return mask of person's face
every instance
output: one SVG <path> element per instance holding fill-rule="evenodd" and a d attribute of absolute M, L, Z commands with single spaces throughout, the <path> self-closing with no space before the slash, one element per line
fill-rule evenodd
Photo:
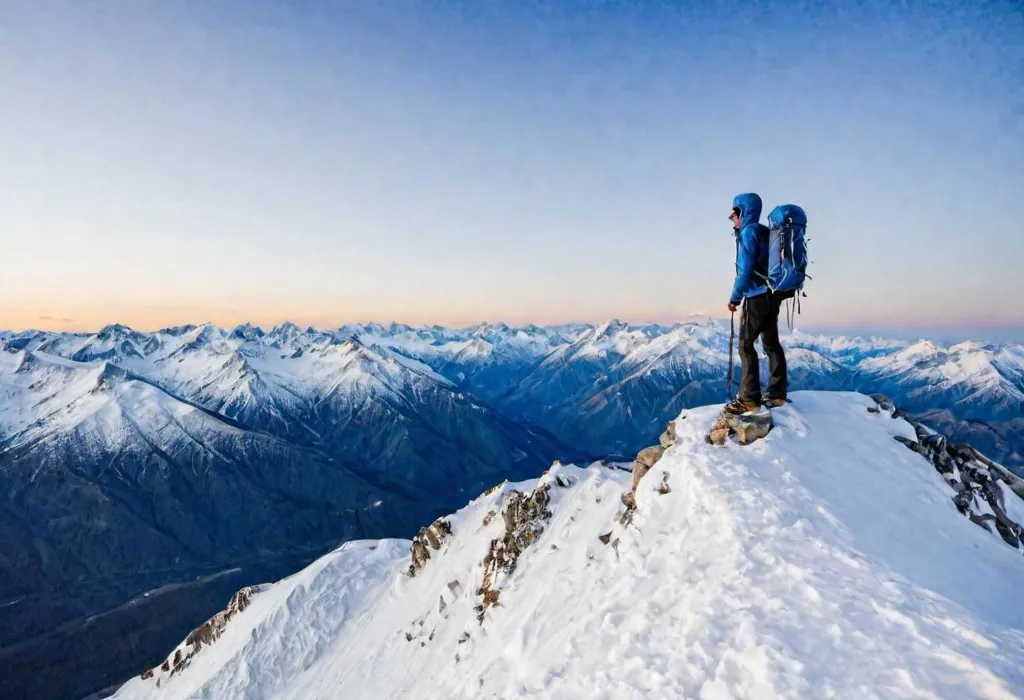
<path fill-rule="evenodd" d="M 738 230 L 740 227 L 740 214 L 738 209 L 734 208 L 731 213 L 729 217 L 733 225 L 734 230 Z"/>

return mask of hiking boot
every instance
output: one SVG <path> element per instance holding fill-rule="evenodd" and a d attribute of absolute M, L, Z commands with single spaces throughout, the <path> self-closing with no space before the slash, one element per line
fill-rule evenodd
<path fill-rule="evenodd" d="M 769 408 L 777 408 L 785 406 L 789 402 L 784 398 L 768 398 L 763 401 L 763 405 Z"/>
<path fill-rule="evenodd" d="M 755 412 L 760 409 L 760 404 L 756 402 L 747 399 L 737 398 L 724 407 L 724 412 L 736 415 L 741 415 L 746 413 Z"/>

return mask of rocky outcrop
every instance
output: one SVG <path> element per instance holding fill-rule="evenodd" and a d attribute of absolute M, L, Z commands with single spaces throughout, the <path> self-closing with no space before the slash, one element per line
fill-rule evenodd
<path fill-rule="evenodd" d="M 774 425 L 771 411 L 763 410 L 755 413 L 741 415 L 737 416 L 723 411 L 709 432 L 706 438 L 707 442 L 721 446 L 725 444 L 731 435 L 735 435 L 740 445 L 747 445 L 765 436 L 770 432 Z"/>
<path fill-rule="evenodd" d="M 632 470 L 633 476 L 631 489 L 623 495 L 622 500 L 627 510 L 621 515 L 620 522 L 625 525 L 630 522 L 636 509 L 636 493 L 641 481 L 662 457 L 667 449 L 675 443 L 677 435 L 674 421 L 669 421 L 665 430 L 659 438 L 659 445 L 647 447 L 640 451 L 634 460 Z M 663 476 L 663 486 L 658 489 L 661 494 L 667 493 L 667 474 Z"/>
<path fill-rule="evenodd" d="M 140 675 L 143 680 L 152 679 L 158 671 L 171 676 L 185 669 L 204 646 L 212 645 L 222 634 L 233 617 L 247 608 L 258 589 L 255 585 L 238 590 L 231 598 L 226 608 L 209 619 L 190 633 L 183 644 L 157 668 L 150 669 Z M 159 677 L 156 684 L 159 685 Z"/>
<path fill-rule="evenodd" d="M 675 421 L 669 421 L 664 432 L 659 436 L 659 443 L 663 448 L 667 449 L 675 443 L 677 437 L 676 430 Z M 685 418 L 684 414 L 681 418 Z"/>
<path fill-rule="evenodd" d="M 411 563 L 407 573 L 413 577 L 417 571 L 422 569 L 430 559 L 430 550 L 437 551 L 452 535 L 451 523 L 446 519 L 440 518 L 429 526 L 421 529 L 413 539 L 411 547 Z"/>
<path fill-rule="evenodd" d="M 518 491 L 511 491 L 506 497 L 501 512 L 504 523 L 504 531 L 501 537 L 492 540 L 488 552 L 483 561 L 483 580 L 476 594 L 482 597 L 475 609 L 481 623 L 488 608 L 498 604 L 500 593 L 500 578 L 514 572 L 521 554 L 534 543 L 543 532 L 545 523 L 552 517 L 549 508 L 551 483 L 543 483 L 528 495 Z M 554 483 L 559 486 L 568 486 L 569 482 L 555 478 Z"/>
<path fill-rule="evenodd" d="M 960 513 L 987 531 L 997 533 L 1009 546 L 1024 550 L 1024 529 L 1007 515 L 1005 508 L 1005 497 L 999 482 L 1004 482 L 1018 495 L 1024 494 L 1024 481 L 967 444 L 951 444 L 945 436 L 910 418 L 884 395 L 876 394 L 871 396 L 877 406 L 867 408 L 869 412 L 908 420 L 915 429 L 916 441 L 899 435 L 895 439 L 928 459 L 936 470 L 954 492 L 952 499 Z"/>

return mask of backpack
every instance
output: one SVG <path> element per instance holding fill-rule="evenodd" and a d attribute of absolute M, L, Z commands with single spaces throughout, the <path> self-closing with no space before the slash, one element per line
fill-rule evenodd
<path fill-rule="evenodd" d="M 769 228 L 769 247 L 767 284 L 772 293 L 779 294 L 785 297 L 800 296 L 806 277 L 807 259 L 806 231 L 807 219 L 804 209 L 791 203 L 775 207 L 768 216 Z"/>

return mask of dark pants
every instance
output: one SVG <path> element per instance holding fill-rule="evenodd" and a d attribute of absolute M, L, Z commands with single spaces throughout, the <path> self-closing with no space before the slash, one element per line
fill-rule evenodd
<path fill-rule="evenodd" d="M 760 403 L 762 398 L 759 371 L 759 358 L 754 346 L 755 341 L 760 335 L 769 363 L 769 376 L 765 394 L 769 398 L 785 398 L 787 394 L 787 370 L 784 352 L 779 339 L 778 318 L 783 299 L 769 293 L 745 299 L 741 319 L 739 337 L 739 353 L 741 360 L 740 398 Z"/>

